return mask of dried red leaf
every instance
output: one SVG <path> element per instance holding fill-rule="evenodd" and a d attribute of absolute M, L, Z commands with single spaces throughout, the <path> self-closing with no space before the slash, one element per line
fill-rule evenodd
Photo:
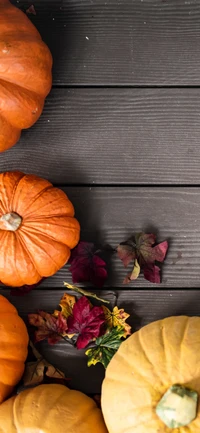
<path fill-rule="evenodd" d="M 36 14 L 36 13 L 34 5 L 31 5 L 30 7 L 26 9 L 26 13 L 29 14 L 37 15 Z"/>
<path fill-rule="evenodd" d="M 130 263 L 131 261 L 135 260 L 136 256 L 136 252 L 134 247 L 132 246 L 134 245 L 129 245 L 127 240 L 127 243 L 122 243 L 118 245 L 117 250 L 118 257 L 121 259 L 124 265 L 124 267 L 127 267 Z"/>
<path fill-rule="evenodd" d="M 69 262 L 71 265 L 69 270 L 72 274 L 73 283 L 86 282 L 91 282 L 95 286 L 101 288 L 104 284 L 107 277 L 106 263 L 99 256 L 97 253 L 99 252 L 95 250 L 94 244 L 89 242 L 81 242 L 77 245 L 72 252 L 71 257 Z"/>
<path fill-rule="evenodd" d="M 60 311 L 57 317 L 55 317 L 51 314 L 47 313 L 43 311 L 39 311 L 39 313 L 37 314 L 29 314 L 28 317 L 29 323 L 34 326 L 38 328 L 37 329 L 35 333 L 35 341 L 38 342 L 42 340 L 47 339 L 48 343 L 52 345 L 59 341 L 62 337 L 62 336 L 66 335 L 66 332 L 68 328 L 66 319 L 62 316 L 61 312 Z"/>
<path fill-rule="evenodd" d="M 144 273 L 144 278 L 149 281 L 153 283 L 155 283 L 159 284 L 160 282 L 160 268 L 158 266 L 154 265 L 150 266 L 146 266 L 143 271 Z"/>
<path fill-rule="evenodd" d="M 117 252 L 119 257 L 122 261 L 125 267 L 133 260 L 134 262 L 134 266 L 132 272 L 128 274 L 124 280 L 125 285 L 139 276 L 140 269 L 143 271 L 145 279 L 155 283 L 160 283 L 160 269 L 155 265 L 155 261 L 162 262 L 164 261 L 168 248 L 168 243 L 169 242 L 165 241 L 155 246 L 156 238 L 154 234 L 139 233 L 125 242 L 121 243 L 117 248 Z"/>
<path fill-rule="evenodd" d="M 90 341 L 96 338 L 100 335 L 101 329 L 102 324 L 105 323 L 105 318 L 103 308 L 98 306 L 92 307 L 86 296 L 82 296 L 75 304 L 73 308 L 73 316 L 68 317 L 68 326 L 67 335 L 74 334 L 78 336 L 76 344 L 77 348 L 80 349 L 84 348 L 88 345 Z"/>

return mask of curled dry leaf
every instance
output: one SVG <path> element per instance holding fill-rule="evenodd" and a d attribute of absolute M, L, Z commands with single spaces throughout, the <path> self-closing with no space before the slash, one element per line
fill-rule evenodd
<path fill-rule="evenodd" d="M 151 282 L 156 283 L 160 283 L 160 271 L 159 267 L 155 265 L 155 262 L 163 262 L 165 258 L 168 248 L 168 242 L 166 241 L 156 245 L 155 246 L 156 238 L 154 234 L 139 233 L 125 242 L 122 242 L 117 248 L 117 252 L 118 256 L 122 261 L 126 268 L 133 260 L 134 264 L 132 272 L 128 274 L 123 283 L 128 283 L 131 281 L 137 279 L 142 269 L 145 278 Z"/>
<path fill-rule="evenodd" d="M 95 286 L 101 288 L 104 284 L 104 283 L 107 278 L 106 262 L 98 255 L 100 251 L 95 249 L 95 247 L 93 243 L 81 241 L 73 250 L 69 262 L 71 265 L 69 270 L 72 274 L 73 283 L 84 282 L 91 282 Z"/>
<path fill-rule="evenodd" d="M 66 319 L 62 315 L 59 311 L 57 317 L 55 317 L 51 314 L 47 313 L 43 311 L 39 311 L 39 313 L 37 314 L 29 314 L 28 317 L 29 323 L 38 328 L 35 332 L 35 341 L 38 342 L 42 340 L 47 339 L 48 343 L 52 345 L 59 341 L 62 337 L 62 336 L 66 335 L 66 332 L 68 328 Z"/>
<path fill-rule="evenodd" d="M 25 368 L 24 374 L 22 379 L 23 387 L 27 387 L 34 386 L 44 383 L 50 379 L 51 379 L 51 382 L 58 382 L 64 384 L 69 379 L 66 379 L 65 374 L 61 371 L 57 369 L 51 364 L 43 358 L 43 357 L 34 346 L 31 341 L 30 344 L 33 353 L 37 361 L 27 362 Z"/>
<path fill-rule="evenodd" d="M 123 337 L 125 337 L 131 334 L 131 327 L 126 321 L 130 316 L 129 314 L 124 311 L 124 309 L 119 309 L 116 305 L 113 309 L 113 311 L 110 311 L 107 307 L 103 306 L 102 307 L 104 312 L 106 323 L 109 328 L 113 328 L 115 327 L 119 329 L 124 329 L 124 332 Z"/>
<path fill-rule="evenodd" d="M 99 336 L 101 331 L 101 327 L 104 322 L 105 324 L 105 318 L 103 308 L 98 306 L 93 307 L 85 296 L 82 296 L 75 304 L 73 308 L 73 316 L 69 316 L 68 321 L 68 328 L 67 335 L 70 336 L 70 334 L 76 335 L 77 337 L 76 345 L 78 349 L 85 348 L 89 343 L 91 341 Z"/>

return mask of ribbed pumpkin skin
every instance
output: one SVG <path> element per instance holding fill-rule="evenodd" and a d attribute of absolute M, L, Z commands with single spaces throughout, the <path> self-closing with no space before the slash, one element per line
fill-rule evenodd
<path fill-rule="evenodd" d="M 21 392 L 18 396 L 10 398 L 0 406 L 0 433 L 80 433 L 108 433 L 103 420 L 102 413 L 93 400 L 80 392 L 71 390 L 62 385 L 54 384 L 50 385 L 39 385 L 38 387 Z"/>
<path fill-rule="evenodd" d="M 28 128 L 34 124 L 40 116 L 44 105 L 44 101 L 52 86 L 52 57 L 48 48 L 42 40 L 40 35 L 37 30 L 26 15 L 7 0 L 1 0 L 0 3 L 0 153 L 13 146 L 19 139 L 21 134 L 21 130 Z"/>
<path fill-rule="evenodd" d="M 12 391 L 14 386 L 20 381 L 24 371 L 24 363 L 27 357 L 28 351 L 28 343 L 29 339 L 26 327 L 22 319 L 18 315 L 17 311 L 13 305 L 4 297 L 0 294 L 0 403 L 7 398 Z"/>
<path fill-rule="evenodd" d="M 200 433 L 200 398 L 199 396 L 198 413 L 196 419 L 187 426 L 173 429 L 168 428 L 158 417 L 155 412 L 155 407 L 163 395 L 171 385 L 176 384 L 185 385 L 198 392 L 200 397 L 200 317 L 193 317 L 180 316 L 167 318 L 147 325 L 124 341 L 108 366 L 102 388 L 102 410 L 109 433 Z"/>
<path fill-rule="evenodd" d="M 16 287 L 35 284 L 40 281 L 42 277 L 52 276 L 67 262 L 70 256 L 72 248 L 78 243 L 80 235 L 80 226 L 78 222 L 74 217 L 74 207 L 64 192 L 57 188 L 54 188 L 50 182 L 33 175 L 28 175 L 18 172 L 7 172 L 0 175 L 0 242 L 1 246 L 0 263 L 0 281 L 6 285 Z M 22 225 L 15 231 L 10 231 L 5 229 L 5 225 L 2 220 L 2 216 L 11 212 L 17 213 L 22 219 Z"/>

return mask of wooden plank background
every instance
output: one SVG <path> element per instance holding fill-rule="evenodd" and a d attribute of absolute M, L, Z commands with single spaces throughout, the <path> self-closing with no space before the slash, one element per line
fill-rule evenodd
<path fill-rule="evenodd" d="M 35 126 L 23 132 L 19 143 L 12 149 L 0 155 L 0 171 L 17 169 L 44 177 L 63 188 L 73 203 L 82 228 L 81 239 L 110 244 L 114 247 L 135 232 L 143 230 L 156 232 L 159 241 L 167 239 L 169 243 L 169 251 L 162 267 L 162 286 L 155 286 L 140 278 L 129 286 L 121 286 L 126 271 L 117 256 L 112 258 L 109 269 L 109 278 L 102 294 L 131 314 L 130 322 L 134 330 L 154 320 L 172 315 L 200 315 L 200 291 L 196 290 L 200 285 L 200 54 L 200 0 L 12 0 L 13 4 L 25 11 L 33 3 L 37 16 L 29 15 L 53 54 L 53 89 L 46 101 L 44 112 Z M 39 347 L 47 359 L 63 370 L 71 379 L 71 386 L 89 393 L 100 392 L 104 371 L 101 364 L 88 370 L 83 352 L 79 352 L 62 342 L 52 348 L 44 342 Z M 63 281 L 72 281 L 67 265 L 53 277 L 45 280 L 38 289 L 23 297 L 12 297 L 8 288 L 0 291 L 8 297 L 18 309 L 21 316 L 26 320 L 28 312 L 33 312 L 40 308 L 52 310 L 56 307 L 64 290 Z"/>
<path fill-rule="evenodd" d="M 23 132 L 20 142 L 10 150 L 2 154 L 0 158 L 0 171 L 17 169 L 27 172 L 31 172 L 47 178 L 55 184 L 130 184 L 174 184 L 200 184 L 200 89 L 101 89 L 67 89 L 53 89 L 47 100 L 44 112 L 37 124 L 30 129 Z"/>
<path fill-rule="evenodd" d="M 200 0 L 194 0 L 40 0 L 13 0 L 14 4 L 24 9 L 34 3 L 37 15 L 30 17 L 39 30 L 52 52 L 54 59 L 54 82 L 57 86 L 66 85 L 136 85 L 200 85 L 200 53 L 198 49 L 200 34 L 199 22 L 200 18 Z"/>

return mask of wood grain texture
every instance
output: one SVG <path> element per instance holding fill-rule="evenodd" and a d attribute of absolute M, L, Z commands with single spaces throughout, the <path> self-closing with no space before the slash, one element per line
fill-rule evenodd
<path fill-rule="evenodd" d="M 59 85 L 146 85 L 200 85 L 200 0 L 84 0 L 33 0 L 37 15 L 30 15 L 30 18 L 39 30 L 52 52 L 54 60 L 54 84 Z M 25 9 L 32 4 L 32 0 L 22 1 L 13 0 L 14 4 Z"/>
<path fill-rule="evenodd" d="M 79 183 L 86 184 L 200 184 L 200 89 L 105 89 L 54 89 L 46 102 L 44 113 L 35 126 L 28 130 L 23 132 L 22 137 L 18 144 L 10 150 L 2 154 L 0 158 L 0 171 L 19 169 L 26 172 L 31 172 L 46 178 L 57 184 Z"/>
<path fill-rule="evenodd" d="M 198 288 L 200 284 L 200 188 L 176 188 L 156 187 L 152 188 L 126 187 L 71 187 L 63 189 L 75 206 L 76 215 L 81 225 L 81 240 L 95 242 L 99 245 L 110 244 L 113 248 L 136 232 L 144 231 L 157 234 L 158 243 L 167 239 L 169 243 L 169 251 L 162 267 L 162 284 L 158 286 L 144 280 L 142 276 L 128 287 L 135 288 L 149 288 L 153 289 L 166 288 Z M 105 287 L 110 289 L 122 287 L 122 283 L 126 274 L 131 268 L 125 269 L 115 254 L 109 261 L 109 278 Z M 71 275 L 68 264 L 54 276 L 42 282 L 40 288 L 63 288 L 63 281 L 71 282 Z"/>
<path fill-rule="evenodd" d="M 195 315 L 200 316 L 200 290 L 161 290 L 157 291 L 147 290 L 118 290 L 110 292 L 101 292 L 97 291 L 98 294 L 111 301 L 111 305 L 117 305 L 127 311 L 131 316 L 128 320 L 132 327 L 132 332 L 151 322 L 172 315 L 187 315 L 191 316 Z M 54 346 L 49 346 L 46 342 L 42 342 L 38 347 L 40 351 L 48 361 L 52 363 L 58 368 L 62 369 L 70 379 L 70 386 L 86 393 L 100 393 L 101 389 L 101 385 L 104 375 L 104 370 L 102 366 L 98 364 L 94 367 L 87 368 L 87 359 L 84 354 L 84 351 L 79 351 L 63 342 L 59 342 Z M 10 296 L 8 290 L 1 290 L 0 293 L 7 297 L 16 307 L 25 321 L 29 312 L 36 312 L 39 308 L 51 312 L 58 304 L 63 292 L 62 290 L 50 290 L 42 291 L 36 290 L 23 297 L 18 297 Z"/>

